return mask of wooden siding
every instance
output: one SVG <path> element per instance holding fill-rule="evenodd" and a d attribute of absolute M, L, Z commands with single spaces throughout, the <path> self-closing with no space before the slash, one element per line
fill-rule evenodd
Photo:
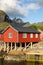
<path fill-rule="evenodd" d="M 10 27 L 4 32 L 3 37 L 4 35 L 4 42 L 18 42 L 18 32 L 17 32 Z M 8 35 L 11 31 L 12 32 L 12 36 L 14 37 L 10 38 L 9 39 Z"/>
<path fill-rule="evenodd" d="M 38 34 L 38 38 L 35 38 L 35 34 L 37 33 L 31 33 L 33 34 L 33 38 L 30 38 L 30 33 L 27 33 L 27 38 L 23 38 L 22 34 L 24 33 L 19 33 L 16 31 L 17 30 L 10 27 L 8 27 L 4 32 L 3 34 L 0 34 L 0 41 L 9 42 L 17 42 L 15 43 L 19 42 L 17 43 L 29 42 L 39 42 L 40 40 L 40 33 Z M 12 34 L 12 38 L 9 38 L 8 34 L 11 32 Z"/>
<path fill-rule="evenodd" d="M 38 38 L 35 38 L 35 34 L 33 34 L 33 38 L 30 38 L 30 33 L 27 33 L 27 38 L 23 38 L 22 35 L 22 33 L 19 33 L 19 42 L 39 42 L 40 40 L 40 34 L 38 34 Z"/>
<path fill-rule="evenodd" d="M 0 34 L 0 41 L 3 41 L 3 34 Z"/>

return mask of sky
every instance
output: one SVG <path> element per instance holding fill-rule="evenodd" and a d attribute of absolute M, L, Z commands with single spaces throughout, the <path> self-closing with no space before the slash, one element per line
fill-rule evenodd
<path fill-rule="evenodd" d="M 14 17 L 18 18 L 21 18 L 24 22 L 28 22 L 33 23 L 42 22 L 43 20 L 43 0 L 0 0 L 0 10 L 2 10 L 8 14 L 11 19 L 16 18 Z"/>

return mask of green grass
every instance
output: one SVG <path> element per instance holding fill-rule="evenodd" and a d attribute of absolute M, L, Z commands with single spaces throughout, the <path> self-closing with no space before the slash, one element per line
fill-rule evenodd
<path fill-rule="evenodd" d="M 0 22 L 0 30 L 5 29 L 8 25 L 9 27 L 10 23 L 4 22 Z"/>
<path fill-rule="evenodd" d="M 6 22 L 0 22 L 0 30 L 2 30 L 6 28 L 7 26 L 12 25 L 12 23 Z M 37 30 L 37 29 L 41 29 L 43 32 L 43 26 L 35 25 L 31 25 L 27 27 L 33 28 Z"/>
<path fill-rule="evenodd" d="M 28 27 L 33 28 L 37 30 L 39 29 L 43 31 L 43 26 L 35 25 L 31 25 Z"/>

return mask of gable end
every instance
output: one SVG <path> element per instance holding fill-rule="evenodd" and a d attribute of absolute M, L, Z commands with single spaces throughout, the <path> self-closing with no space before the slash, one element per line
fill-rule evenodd
<path fill-rule="evenodd" d="M 17 32 L 19 31 L 17 30 L 10 25 L 8 26 L 4 29 L 5 30 L 1 32 L 3 33 L 7 30 L 6 29 L 10 27 L 11 28 Z"/>

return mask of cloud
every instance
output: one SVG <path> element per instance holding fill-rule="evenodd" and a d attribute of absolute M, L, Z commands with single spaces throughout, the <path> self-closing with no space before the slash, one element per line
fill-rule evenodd
<path fill-rule="evenodd" d="M 38 4 L 42 7 L 43 7 L 43 0 L 36 0 Z"/>
<path fill-rule="evenodd" d="M 43 2 L 43 0 L 35 0 L 38 2 Z"/>
<path fill-rule="evenodd" d="M 30 4 L 26 7 L 30 10 L 36 10 L 40 8 L 41 7 L 37 4 L 33 3 Z"/>
<path fill-rule="evenodd" d="M 33 0 L 25 0 L 27 1 L 23 0 L 0 0 L 0 9 L 4 11 L 10 16 L 19 17 L 17 16 L 21 17 L 25 17 L 28 16 L 29 11 L 32 10 L 36 10 L 40 8 L 39 4 L 36 3 L 29 3 L 29 1 L 33 2 L 31 1 Z M 26 2 L 27 2 L 27 3 L 26 4 Z M 24 3 L 25 3 L 25 4 L 24 5 Z"/>
<path fill-rule="evenodd" d="M 23 6 L 24 7 L 20 6 L 21 2 L 17 0 L 3 0 L 5 1 L 1 0 L 0 1 L 0 9 L 5 11 L 6 12 L 10 15 L 17 16 L 22 16 L 22 17 L 26 16 L 27 11 L 25 7 Z"/>

